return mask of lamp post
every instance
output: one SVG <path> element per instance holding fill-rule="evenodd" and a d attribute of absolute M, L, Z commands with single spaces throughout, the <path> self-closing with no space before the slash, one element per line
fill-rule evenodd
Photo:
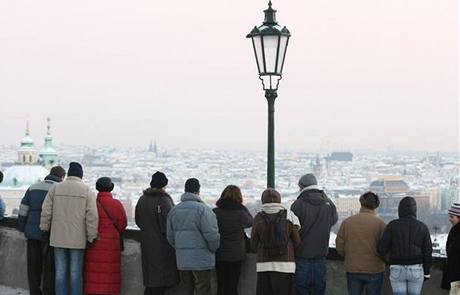
<path fill-rule="evenodd" d="M 278 84 L 282 76 L 282 72 L 290 33 L 286 27 L 281 27 L 276 20 L 276 10 L 272 9 L 272 4 L 270 0 L 268 9 L 264 10 L 265 18 L 261 26 L 255 27 L 246 37 L 251 38 L 256 59 L 257 69 L 258 67 L 259 77 L 262 83 L 268 105 L 268 135 L 267 158 L 267 187 L 275 188 L 275 164 L 274 125 L 274 104 L 277 97 Z"/>

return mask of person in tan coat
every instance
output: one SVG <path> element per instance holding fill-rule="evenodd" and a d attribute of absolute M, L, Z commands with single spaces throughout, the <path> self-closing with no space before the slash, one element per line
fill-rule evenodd
<path fill-rule="evenodd" d="M 381 294 L 383 278 L 383 274 L 385 270 L 385 263 L 382 257 L 377 254 L 377 246 L 385 228 L 385 224 L 381 219 L 376 216 L 375 209 L 380 205 L 379 196 L 371 192 L 366 192 L 360 197 L 361 209 L 359 213 L 344 220 L 342 223 L 336 238 L 336 250 L 340 255 L 345 257 L 345 263 L 347 274 L 348 294 L 357 295 L 363 293 L 366 288 L 366 294 L 371 295 Z"/>
<path fill-rule="evenodd" d="M 87 243 L 91 243 L 97 238 L 98 232 L 98 214 L 95 195 L 88 186 L 82 182 L 83 172 L 82 166 L 79 163 L 73 162 L 69 164 L 68 176 L 66 180 L 51 187 L 47 195 L 43 204 L 40 222 L 40 230 L 50 233 L 50 245 L 55 247 L 55 291 L 56 295 L 83 295 L 83 290 L 82 274 L 84 255 Z M 68 281 L 69 275 L 70 271 L 70 291 Z"/>

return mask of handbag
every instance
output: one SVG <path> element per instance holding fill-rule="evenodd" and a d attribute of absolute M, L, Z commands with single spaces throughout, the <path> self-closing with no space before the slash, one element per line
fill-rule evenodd
<path fill-rule="evenodd" d="M 97 201 L 106 214 L 110 220 L 112 224 L 116 230 L 119 234 L 119 236 L 120 242 L 119 240 L 120 246 L 120 250 L 123 251 L 124 251 L 124 244 L 123 231 L 119 231 L 119 230 L 116 226 L 116 224 L 114 220 L 111 215 L 110 215 L 106 209 L 98 199 Z"/>

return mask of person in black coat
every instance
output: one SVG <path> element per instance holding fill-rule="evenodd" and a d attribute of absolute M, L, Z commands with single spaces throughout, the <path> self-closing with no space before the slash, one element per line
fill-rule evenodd
<path fill-rule="evenodd" d="M 390 281 L 394 294 L 420 294 L 425 279 L 430 279 L 430 270 L 432 262 L 432 244 L 430 234 L 427 226 L 416 218 L 417 208 L 415 199 L 411 197 L 405 197 L 400 202 L 398 210 L 399 218 L 390 222 L 385 229 L 378 246 L 378 254 L 382 256 L 389 254 L 390 272 Z"/>
<path fill-rule="evenodd" d="M 220 236 L 220 246 L 216 253 L 216 266 L 218 285 L 218 295 L 238 295 L 237 290 L 242 263 L 246 256 L 245 236 L 244 229 L 252 226 L 253 219 L 247 208 L 243 204 L 243 199 L 241 191 L 236 185 L 230 185 L 225 188 L 216 204 L 218 206 L 213 210 L 217 218 Z"/>
<path fill-rule="evenodd" d="M 144 191 L 136 206 L 135 215 L 135 220 L 137 225 L 141 230 L 140 235 L 142 262 L 143 278 L 145 289 L 144 295 L 164 295 L 167 289 L 175 285 L 179 282 L 179 277 L 176 264 L 176 258 L 174 249 L 169 244 L 166 237 L 166 227 L 167 215 L 174 205 L 172 198 L 164 191 L 169 179 L 161 172 L 157 172 L 152 176 L 151 187 Z"/>
<path fill-rule="evenodd" d="M 447 257 L 447 261 L 444 269 L 442 283 L 442 288 L 447 290 L 451 290 L 451 283 L 456 282 L 457 284 L 457 288 L 460 288 L 460 203 L 454 203 L 448 212 L 449 214 L 449 221 L 451 222 L 452 226 L 447 239 L 446 247 Z"/>

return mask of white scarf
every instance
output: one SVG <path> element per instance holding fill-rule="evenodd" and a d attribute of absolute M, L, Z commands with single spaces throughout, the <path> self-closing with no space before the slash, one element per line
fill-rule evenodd
<path fill-rule="evenodd" d="M 287 215 L 286 218 L 288 220 L 294 225 L 299 226 L 300 229 L 300 222 L 297 216 L 290 210 L 288 210 L 281 204 L 279 203 L 265 203 L 267 204 L 262 204 L 262 211 L 268 214 L 275 214 L 282 210 L 287 210 Z"/>

